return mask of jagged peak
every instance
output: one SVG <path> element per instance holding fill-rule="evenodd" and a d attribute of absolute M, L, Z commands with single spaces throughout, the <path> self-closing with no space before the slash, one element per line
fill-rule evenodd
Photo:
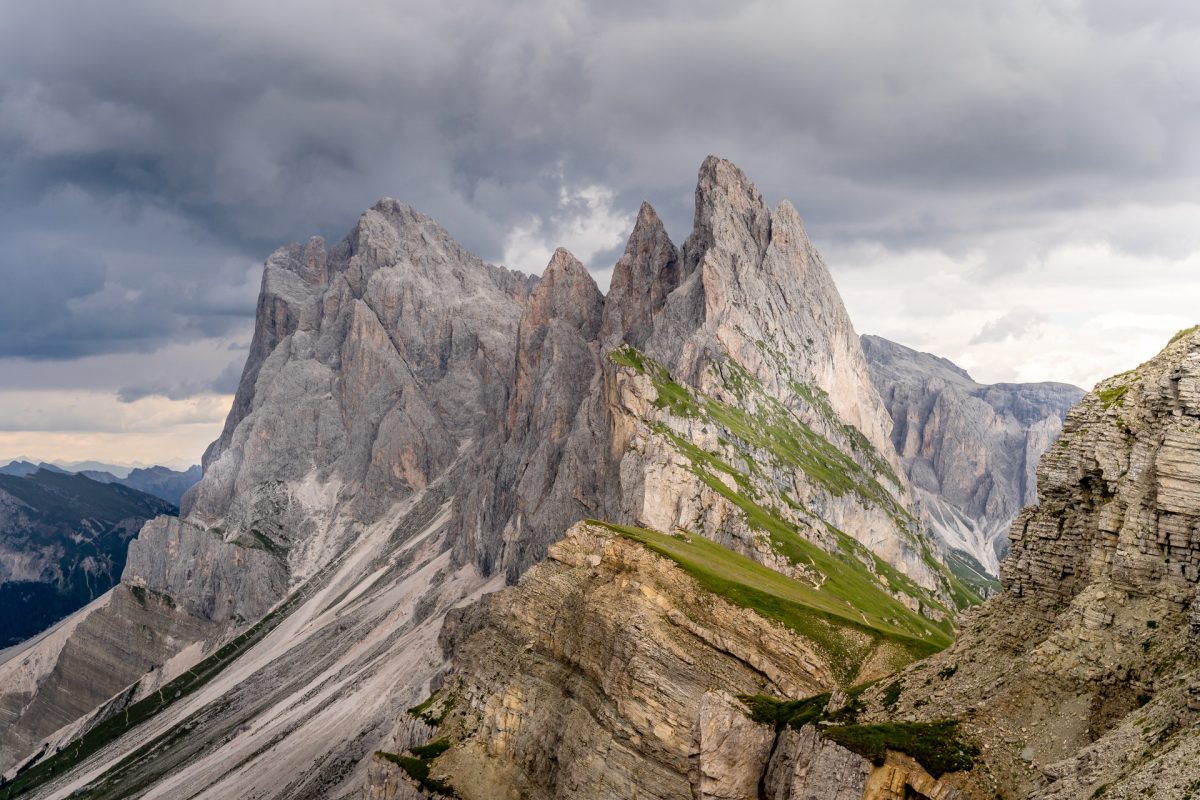
<path fill-rule="evenodd" d="M 655 226 L 662 227 L 661 219 L 652 205 L 648 200 L 643 200 L 639 208 L 634 228 L 636 230 L 643 227 L 651 227 Z"/>
<path fill-rule="evenodd" d="M 650 203 L 645 201 L 641 204 L 636 221 L 623 254 L 614 267 L 606 308 L 602 335 L 605 339 L 615 334 L 639 347 L 651 333 L 655 314 L 662 308 L 666 298 L 679 284 L 683 277 L 678 249 L 669 237 L 661 219 Z"/>
<path fill-rule="evenodd" d="M 749 238 L 764 251 L 770 238 L 771 217 L 762 195 L 750 179 L 733 162 L 711 155 L 700 166 L 695 194 L 695 214 L 693 231 L 684 249 L 697 260 L 711 246 L 717 242 L 728 243 L 734 239 Z"/>
<path fill-rule="evenodd" d="M 555 250 L 542 275 L 542 284 L 557 280 L 569 280 L 586 279 L 594 284 L 594 280 L 585 266 L 566 248 L 560 247 Z"/>
<path fill-rule="evenodd" d="M 588 338 L 594 336 L 599 326 L 605 298 L 587 268 L 570 251 L 560 247 L 554 253 L 540 279 L 533 289 L 522 320 L 522 327 L 527 331 L 534 327 L 543 327 L 557 318 L 584 332 Z"/>

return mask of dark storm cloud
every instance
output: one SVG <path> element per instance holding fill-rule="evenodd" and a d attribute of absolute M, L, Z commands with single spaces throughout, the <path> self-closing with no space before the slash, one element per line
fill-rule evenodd
<path fill-rule="evenodd" d="M 1165 204 L 1194 199 L 1200 90 L 1200 39 L 1193 5 L 1055 2 L 671 3 L 304 3 L 0 2 L 0 271 L 14 291 L 0 301 L 0 355 L 42 358 L 152 350 L 166 343 L 227 335 L 252 314 L 258 263 L 275 246 L 316 232 L 337 239 L 381 195 L 399 196 L 438 218 L 465 246 L 500 261 L 507 234 L 532 217 L 549 219 L 559 210 L 563 187 L 607 186 L 616 209 L 631 215 L 642 198 L 652 199 L 679 239 L 690 224 L 692 178 L 703 155 L 713 151 L 739 162 L 773 200 L 792 198 L 820 243 L 961 251 L 1001 232 L 1022 231 L 1016 243 L 997 244 L 989 271 L 1012 269 L 1038 243 L 1103 217 L 1115 203 Z M 1153 251 L 1160 239 L 1151 228 L 1111 232 L 1115 245 Z M 209 383 L 129 386 L 123 395 L 185 393 Z"/>

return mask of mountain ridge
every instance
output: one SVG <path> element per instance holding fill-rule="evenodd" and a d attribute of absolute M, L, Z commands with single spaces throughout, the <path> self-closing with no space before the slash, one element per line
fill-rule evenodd
<path fill-rule="evenodd" d="M 371 747 L 420 734 L 396 709 L 419 702 L 448 665 L 434 642 L 451 609 L 523 576 L 574 523 L 589 517 L 703 539 L 716 549 L 780 574 L 792 592 L 834 604 L 840 620 L 823 639 L 830 658 L 853 643 L 849 675 L 897 628 L 929 647 L 948 642 L 956 610 L 979 600 L 936 557 L 919 529 L 907 484 L 887 434 L 890 422 L 833 282 L 790 203 L 768 209 L 754 185 L 733 165 L 713 157 L 698 172 L 695 227 L 681 248 L 671 242 L 652 208 L 644 206 L 616 271 L 610 304 L 578 261 L 560 249 L 540 280 L 487 264 L 463 250 L 436 221 L 386 198 L 363 214 L 348 237 L 330 247 L 319 238 L 277 250 L 265 263 L 253 342 L 225 429 L 204 455 L 204 478 L 183 497 L 182 517 L 149 522 L 132 550 L 121 583 L 64 636 L 0 665 L 0 675 L 36 690 L 7 700 L 22 709 L 8 728 L 15 742 L 46 742 L 38 752 L 0 746 L 10 796 L 26 787 L 51 797 L 82 789 L 103 798 L 153 784 L 166 794 L 332 794 L 369 783 Z M 131 659 L 112 644 L 140 629 L 149 633 L 144 652 Z M 82 722 L 48 731 L 32 715 L 75 720 L 81 707 L 93 707 Z M 61 656 L 83 638 L 98 644 Z"/>
<path fill-rule="evenodd" d="M 918 351 L 876 336 L 864 335 L 862 339 L 873 379 L 895 424 L 890 438 L 919 499 L 922 519 L 951 552 L 963 551 L 995 577 L 1007 548 L 1007 531 L 1020 509 L 1037 502 L 1035 468 L 1041 455 L 1057 437 L 1068 409 L 1084 395 L 1083 390 L 1068 384 L 1049 382 L 1026 384 L 982 384 L 947 359 Z"/>

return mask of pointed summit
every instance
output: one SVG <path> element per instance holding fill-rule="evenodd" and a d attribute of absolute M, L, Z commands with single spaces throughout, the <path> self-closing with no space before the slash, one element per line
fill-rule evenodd
<path fill-rule="evenodd" d="M 662 307 L 667 297 L 681 282 L 683 275 L 679 251 L 669 237 L 658 215 L 648 202 L 643 202 L 624 253 L 615 266 L 607 299 L 601 336 L 606 342 L 611 335 L 640 348 L 652 332 L 654 316 Z"/>
<path fill-rule="evenodd" d="M 760 250 L 765 249 L 770 237 L 770 213 L 759 191 L 744 173 L 730 161 L 709 155 L 700 167 L 695 194 L 694 229 L 684 248 L 690 263 L 716 242 L 751 241 Z"/>
<path fill-rule="evenodd" d="M 566 322 L 590 340 L 596 336 L 604 301 L 603 296 L 587 268 L 567 250 L 561 247 L 556 250 L 532 293 L 521 323 L 521 329 L 526 332 L 541 328 L 555 321 Z"/>

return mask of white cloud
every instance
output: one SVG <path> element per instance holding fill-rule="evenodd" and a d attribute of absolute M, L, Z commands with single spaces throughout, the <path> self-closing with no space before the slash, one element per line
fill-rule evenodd
<path fill-rule="evenodd" d="M 597 255 L 609 251 L 623 243 L 632 228 L 632 217 L 613 209 L 614 192 L 603 186 L 591 185 L 577 188 L 561 187 L 558 207 L 548 219 L 533 215 L 525 222 L 513 228 L 504 239 L 503 261 L 506 266 L 528 273 L 541 274 L 556 248 L 564 247 L 588 267 L 599 266 L 588 263 Z M 612 266 L 605 264 L 602 271 L 605 285 Z"/>
<path fill-rule="evenodd" d="M 23 454 L 42 460 L 72 460 L 91 459 L 119 463 L 164 463 L 170 461 L 197 463 L 206 446 L 218 436 L 233 399 L 231 395 L 205 395 L 179 400 L 162 397 L 146 397 L 130 403 L 121 402 L 114 394 L 91 391 L 57 390 L 0 391 L 0 453 L 12 456 Z"/>
<path fill-rule="evenodd" d="M 876 247 L 849 248 L 828 259 L 858 331 L 884 336 L 914 348 L 950 358 L 982 382 L 1065 380 L 1088 389 L 1105 377 L 1130 369 L 1157 353 L 1175 332 L 1200 320 L 1200 246 L 1182 256 L 1124 253 L 1105 240 L 1050 246 L 1042 256 L 1002 274 L 984 275 L 984 260 L 979 253 L 956 257 L 932 250 L 895 253 Z"/>

